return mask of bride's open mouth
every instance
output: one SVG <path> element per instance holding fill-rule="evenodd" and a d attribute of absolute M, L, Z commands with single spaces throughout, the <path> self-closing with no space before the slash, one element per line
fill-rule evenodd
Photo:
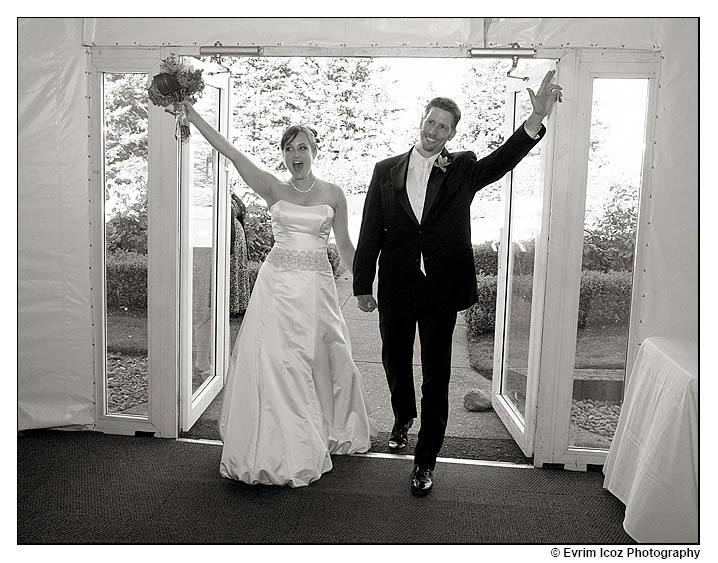
<path fill-rule="evenodd" d="M 303 162 L 295 162 L 291 164 L 295 172 L 301 172 L 304 166 Z"/>

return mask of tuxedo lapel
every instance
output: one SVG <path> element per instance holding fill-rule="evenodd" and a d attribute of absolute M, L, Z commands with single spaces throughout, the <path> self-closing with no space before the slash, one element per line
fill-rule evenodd
<path fill-rule="evenodd" d="M 447 171 L 437 166 L 432 166 L 432 168 L 427 185 L 427 189 L 423 213 L 422 214 L 422 225 L 426 222 L 429 217 L 430 212 L 433 207 L 444 181 Z M 440 156 L 449 158 L 449 152 L 444 148 Z"/>
<path fill-rule="evenodd" d="M 395 166 L 390 171 L 391 179 L 396 198 L 398 202 L 404 209 L 411 219 L 418 224 L 418 221 L 411 207 L 408 196 L 406 186 L 406 181 L 410 151 L 402 156 Z"/>

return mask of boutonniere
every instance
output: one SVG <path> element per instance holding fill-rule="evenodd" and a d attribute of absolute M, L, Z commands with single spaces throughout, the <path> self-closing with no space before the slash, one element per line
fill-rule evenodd
<path fill-rule="evenodd" d="M 447 167 L 451 164 L 451 159 L 447 156 L 439 155 L 434 162 L 434 166 L 439 168 L 442 172 L 446 172 Z"/>

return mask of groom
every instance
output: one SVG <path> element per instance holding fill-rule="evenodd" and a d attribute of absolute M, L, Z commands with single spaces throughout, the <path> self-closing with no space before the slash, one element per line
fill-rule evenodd
<path fill-rule="evenodd" d="M 471 152 L 448 153 L 444 145 L 455 136 L 461 113 L 457 105 L 449 98 L 434 98 L 425 108 L 416 145 L 407 153 L 389 158 L 376 164 L 366 197 L 360 233 L 353 265 L 353 292 L 362 311 L 370 312 L 378 307 L 380 332 L 382 340 L 382 360 L 390 391 L 392 408 L 395 420 L 388 446 L 393 453 L 403 450 L 408 444 L 408 431 L 417 415 L 412 364 L 415 333 L 418 324 L 422 361 L 421 420 L 409 488 L 415 496 L 426 496 L 433 487 L 432 473 L 444 438 L 448 414 L 448 391 L 451 368 L 452 336 L 458 312 L 477 302 L 477 285 L 470 231 L 470 205 L 478 190 L 498 180 L 517 165 L 544 135 L 546 130 L 542 123 L 560 97 L 561 87 L 551 83 L 555 71 L 548 71 L 536 93 L 528 89 L 534 113 L 502 146 L 480 160 Z M 378 305 L 372 294 L 378 258 Z"/>

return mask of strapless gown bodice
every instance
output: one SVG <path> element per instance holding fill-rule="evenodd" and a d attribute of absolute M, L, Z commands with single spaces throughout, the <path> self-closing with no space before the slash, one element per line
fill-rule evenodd
<path fill-rule="evenodd" d="M 298 250 L 322 250 L 326 248 L 333 221 L 334 211 L 332 207 L 326 204 L 307 206 L 300 205 L 284 200 L 279 200 L 270 209 L 273 233 L 276 245 L 283 248 L 290 248 Z"/>
<path fill-rule="evenodd" d="M 334 214 L 333 208 L 328 205 L 301 206 L 281 199 L 271 207 L 271 214 L 272 226 L 275 243 L 266 260 L 279 267 L 285 267 L 290 269 L 322 271 L 326 273 L 331 272 L 331 268 L 326 250 Z"/>

